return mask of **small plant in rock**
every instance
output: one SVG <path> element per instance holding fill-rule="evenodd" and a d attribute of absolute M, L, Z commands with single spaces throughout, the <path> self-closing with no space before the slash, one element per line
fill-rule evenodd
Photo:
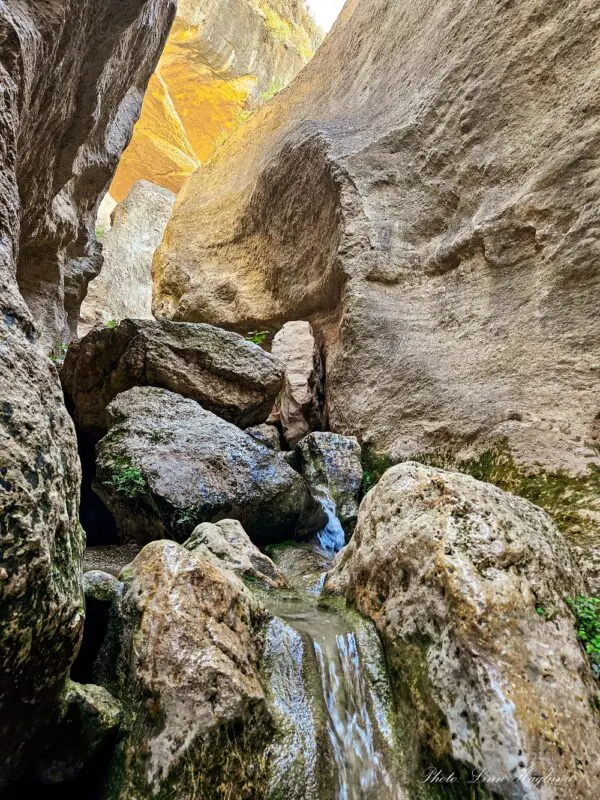
<path fill-rule="evenodd" d="M 567 603 L 573 612 L 576 618 L 577 635 L 589 658 L 594 676 L 600 681 L 600 598 L 580 596 L 573 598 L 567 598 Z"/>
<path fill-rule="evenodd" d="M 64 362 L 68 349 L 69 344 L 62 342 L 57 342 L 54 346 L 49 354 L 49 358 L 52 360 L 55 365 L 61 366 Z"/>
<path fill-rule="evenodd" d="M 386 471 L 393 466 L 395 462 L 388 455 L 376 453 L 364 447 L 361 458 L 363 470 L 363 479 L 362 490 L 364 495 L 378 483 L 381 478 Z"/>
<path fill-rule="evenodd" d="M 179 516 L 176 520 L 176 524 L 183 527 L 190 529 L 196 527 L 196 516 L 195 512 L 191 509 L 184 509 L 179 512 Z"/>
<path fill-rule="evenodd" d="M 119 323 L 119 321 L 115 319 L 111 319 L 105 322 L 105 327 L 109 328 L 110 329 L 114 329 L 118 327 Z"/>
<path fill-rule="evenodd" d="M 95 233 L 97 238 L 100 239 L 105 234 L 106 230 L 103 226 L 97 226 L 95 229 Z"/>
<path fill-rule="evenodd" d="M 112 488 L 118 493 L 130 499 L 136 499 L 145 493 L 147 487 L 145 478 L 139 468 L 126 461 L 119 461 L 115 466 L 112 475 L 104 484 Z"/>
<path fill-rule="evenodd" d="M 261 345 L 265 341 L 269 334 L 269 331 L 251 331 L 245 336 L 246 340 L 258 345 Z"/>

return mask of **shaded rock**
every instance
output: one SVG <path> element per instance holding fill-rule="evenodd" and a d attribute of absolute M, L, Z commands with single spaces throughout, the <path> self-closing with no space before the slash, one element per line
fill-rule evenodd
<path fill-rule="evenodd" d="M 140 550 L 140 546 L 135 543 L 127 543 L 125 544 L 102 547 L 87 547 L 84 556 L 84 590 L 86 587 L 86 575 L 89 571 L 90 575 L 97 571 L 101 573 L 107 573 L 114 577 L 118 577 L 122 569 L 134 559 Z"/>
<path fill-rule="evenodd" d="M 595 81 L 588 78 L 600 55 L 600 9 L 586 0 L 506 3 L 484 0 L 474 6 L 446 1 L 364 0 L 348 3 L 321 48 L 293 84 L 253 117 L 186 184 L 155 260 L 154 313 L 178 320 L 208 322 L 242 331 L 268 328 L 288 319 L 309 319 L 325 349 L 328 428 L 354 436 L 397 461 L 448 450 L 462 458 L 478 457 L 505 438 L 521 471 L 549 475 L 550 494 L 561 491 L 559 504 L 571 502 L 576 486 L 563 480 L 579 478 L 590 487 L 566 527 L 586 531 L 585 508 L 599 509 L 600 409 L 598 310 L 600 283 L 596 208 L 600 199 L 600 175 L 589 157 L 600 130 Z M 586 18 L 586 45 L 581 40 L 581 19 Z M 597 521 L 586 529 L 598 534 Z"/>
<path fill-rule="evenodd" d="M 145 387 L 122 393 L 108 407 L 110 432 L 98 444 L 96 491 L 113 514 L 123 536 L 142 542 L 169 537 L 183 542 L 200 522 L 213 522 L 227 518 L 238 519 L 257 544 L 283 538 L 303 537 L 319 529 L 325 519 L 321 507 L 312 497 L 304 480 L 279 457 L 231 424 L 226 422 L 192 401 L 161 389 Z"/>
<path fill-rule="evenodd" d="M 80 777 L 100 748 L 109 739 L 116 736 L 122 717 L 121 704 L 103 687 L 91 684 L 83 685 L 70 681 L 65 698 L 65 715 L 53 736 L 52 743 L 42 758 L 36 765 L 36 775 L 41 782 L 47 784 L 57 784 L 75 780 Z"/>
<path fill-rule="evenodd" d="M 484 771 L 494 778 L 511 777 L 494 784 L 494 791 L 505 798 L 563 798 L 565 792 L 584 799 L 595 797 L 600 776 L 597 754 L 600 741 L 598 713 L 593 706 L 594 681 L 577 640 L 573 620 L 564 598 L 578 593 L 581 584 L 565 541 L 544 512 L 526 501 L 464 475 L 450 473 L 409 462 L 390 469 L 363 501 L 353 539 L 337 558 L 324 589 L 342 595 L 376 623 L 387 644 L 397 697 L 416 721 L 415 753 L 422 747 L 433 761 L 450 756 L 469 770 Z M 559 775 L 562 782 L 535 782 L 535 776 Z"/>
<path fill-rule="evenodd" d="M 247 117 L 249 113 L 287 85 L 313 54 L 322 37 L 303 4 L 288 0 L 179 0 L 175 22 L 158 66 L 149 84 L 141 116 L 131 143 L 121 161 L 111 188 L 112 195 L 119 200 L 126 196 L 134 182 L 143 178 L 178 192 L 184 181 Z"/>
<path fill-rule="evenodd" d="M 283 388 L 270 418 L 282 425 L 284 438 L 292 449 L 309 431 L 321 428 L 322 367 L 319 353 L 310 324 L 302 321 L 286 323 L 274 338 L 271 351 L 285 366 L 285 375 Z"/>
<path fill-rule="evenodd" d="M 113 324 L 125 318 L 151 318 L 152 286 L 151 268 L 153 255 L 161 240 L 176 198 L 171 192 L 146 181 L 139 181 L 133 186 L 126 199 L 112 211 L 112 226 L 101 235 L 103 259 L 103 270 L 88 286 L 87 294 L 81 306 L 78 334 L 83 337 L 96 323 Z"/>
<path fill-rule="evenodd" d="M 287 587 L 288 583 L 283 573 L 278 570 L 274 563 L 253 544 L 240 523 L 236 520 L 222 520 L 216 523 L 203 523 L 195 528 L 191 536 L 184 544 L 187 549 L 204 555 L 212 559 L 218 567 L 232 571 L 249 583 L 256 582 L 260 585 L 271 588 Z"/>
<path fill-rule="evenodd" d="M 245 432 L 261 444 L 274 451 L 281 451 L 280 436 L 279 431 L 275 425 L 262 424 L 257 426 L 253 426 L 245 429 Z"/>
<path fill-rule="evenodd" d="M 147 80 L 154 67 L 174 12 L 173 0 L 112 0 L 99 4 L 90 0 L 36 3 L 5 0 L 0 10 L 0 367 L 0 787 L 21 768 L 34 761 L 47 740 L 47 729 L 57 720 L 66 677 L 79 641 L 83 619 L 81 580 L 82 533 L 77 520 L 80 474 L 73 426 L 65 409 L 55 366 L 39 352 L 51 352 L 56 360 L 70 329 L 74 329 L 85 284 L 100 269 L 101 259 L 94 231 L 96 207 L 131 133 Z"/>
<path fill-rule="evenodd" d="M 283 368 L 278 360 L 241 336 L 211 326 L 129 319 L 123 321 L 115 328 L 96 328 L 69 348 L 61 376 L 67 400 L 72 406 L 76 423 L 86 431 L 101 432 L 106 430 L 105 408 L 116 395 L 135 386 L 159 386 L 199 402 L 208 410 L 237 425 L 244 426 L 264 422 L 282 385 Z"/>
<path fill-rule="evenodd" d="M 110 799 L 163 796 L 168 792 L 180 800 L 195 800 L 200 797 L 239 796 L 240 787 L 246 787 L 248 797 L 264 797 L 264 761 L 260 758 L 273 726 L 257 670 L 260 650 L 260 630 L 266 614 L 237 577 L 216 567 L 213 559 L 171 542 L 161 541 L 147 545 L 128 568 L 119 629 L 120 651 L 110 689 L 123 701 L 127 731 L 112 768 Z"/>
<path fill-rule="evenodd" d="M 113 602 L 119 599 L 123 592 L 123 584 L 112 574 L 95 569 L 84 572 L 83 579 L 83 587 L 86 600 L 92 599 L 103 602 Z"/>
<path fill-rule="evenodd" d="M 361 459 L 361 447 L 356 438 L 327 432 L 314 432 L 302 439 L 297 448 L 300 458 L 302 473 L 314 495 L 322 499 L 329 497 L 335 505 L 335 512 L 347 534 L 351 534 L 355 526 L 360 498 L 363 473 Z"/>

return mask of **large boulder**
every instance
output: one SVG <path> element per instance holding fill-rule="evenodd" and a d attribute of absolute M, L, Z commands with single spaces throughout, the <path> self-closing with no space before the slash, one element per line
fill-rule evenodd
<path fill-rule="evenodd" d="M 316 27 L 303 2 L 295 0 L 178 0 L 176 19 L 159 64 L 150 82 L 139 121 L 132 141 L 121 161 L 111 188 L 112 195 L 119 201 L 126 196 L 134 182 L 142 178 L 178 192 L 186 178 L 237 128 L 252 111 L 285 86 L 307 62 L 322 39 L 322 34 Z"/>
<path fill-rule="evenodd" d="M 65 409 L 55 367 L 40 351 L 58 353 L 70 327 L 73 332 L 85 283 L 99 270 L 101 259 L 93 228 L 97 205 L 131 133 L 147 81 L 155 65 L 174 12 L 175 0 L 109 0 L 100 4 L 90 0 L 38 3 L 7 0 L 0 5 L 0 338 L 0 786 L 39 754 L 60 711 L 65 681 L 80 638 L 83 616 L 81 582 L 82 532 L 77 523 L 80 473 L 73 425 Z"/>
<path fill-rule="evenodd" d="M 113 514 L 122 535 L 142 542 L 169 537 L 184 542 L 198 523 L 237 518 L 255 542 L 260 543 L 281 539 L 306 537 L 324 524 L 325 518 L 321 506 L 312 496 L 304 480 L 275 453 L 257 442 L 236 427 L 202 408 L 199 404 L 162 389 L 146 387 L 123 392 L 108 407 L 110 430 L 97 447 L 97 475 L 95 490 Z"/>
<path fill-rule="evenodd" d="M 154 313 L 177 320 L 205 322 L 245 331 L 300 318 L 310 320 L 325 348 L 327 407 L 330 430 L 355 436 L 396 460 L 448 451 L 462 460 L 486 454 L 500 441 L 505 441 L 522 478 L 517 488 L 545 503 L 567 529 L 600 530 L 600 418 L 598 307 L 600 280 L 596 209 L 600 200 L 600 176 L 589 156 L 600 130 L 596 85 L 589 72 L 600 53 L 600 7 L 597 0 L 456 3 L 451 0 L 362 0 L 348 3 L 320 50 L 290 86 L 231 137 L 211 162 L 191 176 L 180 196 L 155 261 Z"/>
<path fill-rule="evenodd" d="M 124 573 L 126 586 L 117 627 L 111 633 L 119 641 L 119 651 L 107 686 L 123 702 L 126 731 L 113 765 L 109 793 L 110 800 L 129 800 L 134 797 L 176 797 L 180 800 L 241 796 L 256 798 L 265 797 L 265 761 L 261 756 L 272 730 L 272 721 L 258 672 L 261 649 L 260 630 L 267 615 L 237 577 L 216 567 L 214 560 L 169 541 L 148 544 Z"/>
<path fill-rule="evenodd" d="M 313 432 L 300 441 L 297 448 L 300 460 L 301 471 L 314 495 L 323 499 L 328 498 L 333 501 L 335 513 L 347 534 L 351 534 L 356 523 L 362 486 L 363 474 L 361 455 L 361 446 L 356 438 L 328 432 Z"/>
<path fill-rule="evenodd" d="M 271 352 L 285 365 L 285 375 L 284 384 L 270 419 L 280 424 L 286 441 L 292 448 L 311 431 L 321 428 L 322 416 L 322 398 L 323 392 L 321 359 L 310 324 L 303 321 L 293 321 L 285 324 L 273 339 Z"/>
<path fill-rule="evenodd" d="M 151 268 L 153 255 L 161 240 L 176 198 L 170 191 L 146 181 L 138 181 L 132 188 L 126 199 L 112 211 L 110 230 L 97 230 L 102 242 L 103 264 L 102 272 L 88 285 L 87 294 L 81 308 L 78 329 L 79 336 L 85 335 L 96 323 L 113 323 L 128 317 L 135 318 L 152 318 L 152 281 Z"/>
<path fill-rule="evenodd" d="M 135 386 L 155 386 L 164 388 L 197 401 L 206 409 L 239 426 L 246 426 L 264 422 L 282 385 L 283 367 L 278 360 L 241 336 L 207 325 L 176 324 L 164 321 L 126 319 L 116 327 L 97 327 L 81 340 L 70 346 L 60 375 L 68 403 L 72 406 L 76 424 L 85 431 L 96 433 L 106 430 L 106 407 L 116 395 Z"/>
<path fill-rule="evenodd" d="M 576 636 L 574 619 L 564 600 L 580 591 L 580 581 L 563 538 L 543 511 L 522 499 L 471 478 L 409 462 L 390 469 L 362 503 L 354 537 L 339 557 L 326 581 L 325 590 L 342 595 L 376 623 L 385 640 L 398 701 L 405 704 L 404 713 L 414 716 L 419 747 L 435 761 L 449 757 L 482 777 L 480 782 L 504 798 L 591 798 L 596 797 L 600 778 L 600 717 L 594 705 L 594 680 Z"/>

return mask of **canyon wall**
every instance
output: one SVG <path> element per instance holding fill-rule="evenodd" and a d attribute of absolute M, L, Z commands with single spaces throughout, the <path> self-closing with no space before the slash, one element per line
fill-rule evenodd
<path fill-rule="evenodd" d="M 145 179 L 178 193 L 186 177 L 192 173 L 253 110 L 288 83 L 310 59 L 323 36 L 306 10 L 303 0 L 179 0 L 176 19 L 157 69 L 151 79 L 141 115 L 131 143 L 124 155 L 110 190 L 112 197 L 121 202 L 138 179 Z"/>
<path fill-rule="evenodd" d="M 526 496 L 551 511 L 563 529 L 587 543 L 597 535 L 600 518 L 600 448 L 598 209 L 600 182 L 595 157 L 600 131 L 598 78 L 600 3 L 595 0 L 499 2 L 350 0 L 318 53 L 295 81 L 226 142 L 217 155 L 185 183 L 155 261 L 155 314 L 178 320 L 207 322 L 242 331 L 277 327 L 288 319 L 309 319 L 326 352 L 326 410 L 332 431 L 357 435 L 372 451 L 394 461 L 411 457 L 461 468 Z"/>
<path fill-rule="evenodd" d="M 58 358 L 69 325 L 73 328 L 87 280 L 97 272 L 102 261 L 94 230 L 97 206 L 131 134 L 147 83 L 164 43 L 175 11 L 175 0 L 112 0 L 99 4 L 91 0 L 47 0 L 43 3 L 8 0 L 0 4 L 0 199 L 0 786 L 36 753 L 47 727 L 56 720 L 66 675 L 78 645 L 83 619 L 83 597 L 81 587 L 82 532 L 78 520 L 80 470 L 73 425 L 66 411 L 56 369 L 43 350 Z"/>

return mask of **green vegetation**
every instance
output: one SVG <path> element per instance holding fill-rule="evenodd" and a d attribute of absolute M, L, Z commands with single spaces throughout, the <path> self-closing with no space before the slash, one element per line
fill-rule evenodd
<path fill-rule="evenodd" d="M 545 617 L 546 613 L 546 609 L 542 606 L 538 604 L 537 604 L 535 608 L 537 614 L 541 617 Z"/>
<path fill-rule="evenodd" d="M 176 520 L 176 524 L 185 528 L 192 529 L 196 527 L 196 514 L 193 509 L 187 508 L 189 509 L 184 509 L 179 512 L 179 515 Z"/>
<path fill-rule="evenodd" d="M 100 238 L 105 234 L 106 230 L 103 226 L 97 226 L 95 229 L 95 233 L 97 238 L 99 239 Z"/>
<path fill-rule="evenodd" d="M 112 488 L 119 494 L 121 494 L 130 499 L 136 499 L 145 493 L 147 488 L 146 481 L 140 469 L 124 459 L 116 463 L 111 477 L 103 483 Z"/>
<path fill-rule="evenodd" d="M 281 78 L 277 79 L 273 79 L 269 84 L 266 90 L 260 93 L 261 100 L 266 103 L 270 100 L 281 91 L 285 88 L 286 84 Z"/>
<path fill-rule="evenodd" d="M 69 344 L 62 342 L 57 342 L 54 346 L 49 354 L 49 358 L 57 365 L 61 367 L 64 362 L 68 350 Z"/>
<path fill-rule="evenodd" d="M 567 598 L 567 603 L 573 612 L 576 618 L 577 635 L 589 658 L 594 676 L 600 681 L 600 597 L 586 597 L 581 595 L 576 598 Z"/>
<path fill-rule="evenodd" d="M 119 321 L 115 319 L 110 319 L 105 322 L 105 327 L 109 328 L 110 329 L 114 329 L 118 327 L 119 325 Z"/>
<path fill-rule="evenodd" d="M 559 529 L 564 533 L 586 532 L 586 528 L 592 524 L 580 513 L 594 504 L 600 495 L 600 470 L 596 467 L 590 467 L 587 476 L 573 477 L 562 471 L 525 471 L 515 463 L 507 440 L 503 439 L 476 458 L 460 461 L 450 451 L 415 456 L 414 460 L 435 467 L 462 472 L 482 481 L 494 484 L 504 490 L 523 497 L 542 508 L 550 515 Z"/>
<path fill-rule="evenodd" d="M 364 495 L 377 484 L 385 472 L 396 463 L 387 455 L 375 453 L 366 446 L 362 452 L 363 482 L 362 487 Z"/>
<path fill-rule="evenodd" d="M 269 334 L 269 331 L 251 331 L 245 336 L 246 340 L 254 343 L 260 346 L 265 341 Z"/>

